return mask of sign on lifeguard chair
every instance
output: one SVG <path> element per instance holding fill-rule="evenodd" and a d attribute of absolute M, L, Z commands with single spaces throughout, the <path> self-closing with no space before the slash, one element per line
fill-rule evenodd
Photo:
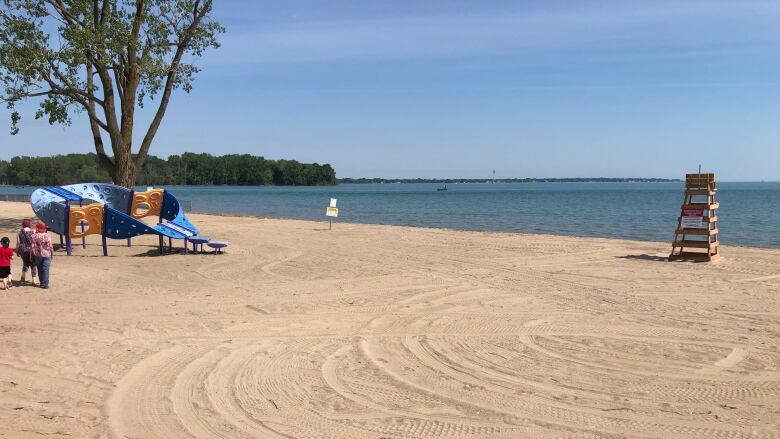
<path fill-rule="evenodd" d="M 714 261 L 720 257 L 718 250 L 719 244 L 717 223 L 718 219 L 716 211 L 719 207 L 719 203 L 715 199 L 717 191 L 714 174 L 695 173 L 686 175 L 686 182 L 684 200 L 682 204 L 669 261 L 680 260 L 705 261 Z"/>

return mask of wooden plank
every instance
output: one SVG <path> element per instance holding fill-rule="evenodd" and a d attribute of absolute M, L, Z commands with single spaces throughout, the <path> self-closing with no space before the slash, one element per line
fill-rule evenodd
<path fill-rule="evenodd" d="M 701 189 L 688 189 L 685 191 L 685 195 L 700 195 L 713 196 L 717 194 L 717 190 Z"/>
<path fill-rule="evenodd" d="M 691 174 L 686 174 L 686 180 L 695 180 L 714 181 L 714 174 L 712 173 L 693 173 Z"/>
<path fill-rule="evenodd" d="M 714 223 L 718 221 L 718 217 L 716 216 L 704 216 L 703 219 L 704 222 L 710 223 Z"/>
<path fill-rule="evenodd" d="M 692 203 L 684 204 L 680 207 L 683 209 L 705 209 L 712 210 L 717 209 L 719 208 L 719 204 L 718 202 L 710 204 L 706 203 Z"/>
<path fill-rule="evenodd" d="M 673 247 L 679 247 L 686 248 L 684 247 L 697 248 L 711 248 L 709 249 L 715 248 L 719 246 L 719 241 L 712 242 L 702 241 L 682 240 L 678 240 L 673 243 Z"/>
<path fill-rule="evenodd" d="M 677 234 L 694 235 L 718 235 L 718 228 L 711 229 L 701 228 L 690 228 L 680 229 L 678 228 L 675 233 Z"/>
<path fill-rule="evenodd" d="M 706 188 L 711 184 L 709 183 L 714 183 L 714 174 L 686 174 L 686 188 L 692 188 L 696 187 L 699 188 Z"/>
<path fill-rule="evenodd" d="M 683 252 L 680 254 L 673 254 L 669 256 L 669 261 L 674 261 L 678 260 L 683 261 L 706 262 L 711 262 L 716 260 L 720 258 L 720 256 L 716 254 L 701 253 L 691 252 Z"/>

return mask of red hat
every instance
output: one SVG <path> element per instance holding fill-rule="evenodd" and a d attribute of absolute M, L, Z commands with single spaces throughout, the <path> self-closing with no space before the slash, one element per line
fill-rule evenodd
<path fill-rule="evenodd" d="M 36 231 L 41 232 L 46 232 L 47 228 L 46 229 L 46 224 L 42 221 L 38 221 L 35 226 L 36 227 Z"/>

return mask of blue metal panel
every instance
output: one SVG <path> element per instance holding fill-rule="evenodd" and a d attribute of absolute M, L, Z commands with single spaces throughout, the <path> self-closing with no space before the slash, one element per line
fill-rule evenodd
<path fill-rule="evenodd" d="M 60 203 L 52 202 L 47 204 L 44 208 L 36 212 L 37 217 L 45 222 L 49 231 L 60 234 L 67 235 L 67 209 L 65 205 Z"/>
<path fill-rule="evenodd" d="M 62 234 L 66 232 L 66 220 L 67 212 L 65 206 L 65 199 L 58 195 L 43 189 L 36 189 L 31 196 L 31 206 L 36 216 L 45 222 L 49 230 L 56 233 Z"/>
<path fill-rule="evenodd" d="M 187 219 L 181 205 L 175 197 L 170 192 L 166 190 L 164 194 L 163 205 L 161 215 L 162 218 L 169 221 L 175 225 L 186 229 L 192 232 L 193 235 L 198 235 L 199 233 L 198 229 L 191 223 Z"/>
<path fill-rule="evenodd" d="M 106 205 L 105 225 L 104 223 L 105 236 L 112 239 L 125 239 L 144 234 L 158 234 L 158 232 L 144 223 L 124 213 L 110 207 Z"/>
<path fill-rule="evenodd" d="M 63 198 L 68 201 L 78 202 L 82 202 L 82 197 L 79 195 L 63 188 L 55 186 L 47 186 L 42 188 L 47 191 L 57 195 Z"/>
<path fill-rule="evenodd" d="M 167 190 L 164 193 L 162 209 L 161 210 L 161 217 L 166 220 L 171 221 L 176 218 L 180 211 L 182 210 L 180 204 L 176 198 Z"/>
<path fill-rule="evenodd" d="M 131 195 L 132 191 L 124 187 L 105 183 L 82 183 L 78 184 L 63 186 L 64 189 L 77 194 L 86 199 L 105 204 L 113 208 L 122 212 L 128 212 L 131 204 Z"/>
<path fill-rule="evenodd" d="M 31 206 L 34 212 L 36 212 L 41 209 L 47 204 L 51 202 L 63 203 L 64 204 L 66 200 L 63 198 L 57 195 L 40 188 L 34 191 L 31 195 Z"/>

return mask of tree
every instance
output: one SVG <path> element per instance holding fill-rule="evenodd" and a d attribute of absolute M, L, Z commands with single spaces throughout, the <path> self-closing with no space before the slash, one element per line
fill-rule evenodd
<path fill-rule="evenodd" d="M 0 77 L 4 90 L 0 98 L 11 112 L 11 133 L 17 134 L 20 115 L 15 106 L 31 98 L 42 98 L 34 118 L 48 117 L 49 123 L 70 125 L 73 111 L 86 112 L 98 158 L 115 183 L 128 187 L 133 187 L 138 172 L 143 168 L 150 147 L 164 116 L 173 91 L 180 88 L 190 93 L 195 75 L 199 70 L 192 62 L 207 49 L 219 47 L 218 37 L 225 29 L 211 17 L 213 0 L 0 0 Z M 153 117 L 135 153 L 133 146 L 135 109 L 158 97 Z M 103 136 L 109 140 L 113 156 L 106 153 Z"/>

